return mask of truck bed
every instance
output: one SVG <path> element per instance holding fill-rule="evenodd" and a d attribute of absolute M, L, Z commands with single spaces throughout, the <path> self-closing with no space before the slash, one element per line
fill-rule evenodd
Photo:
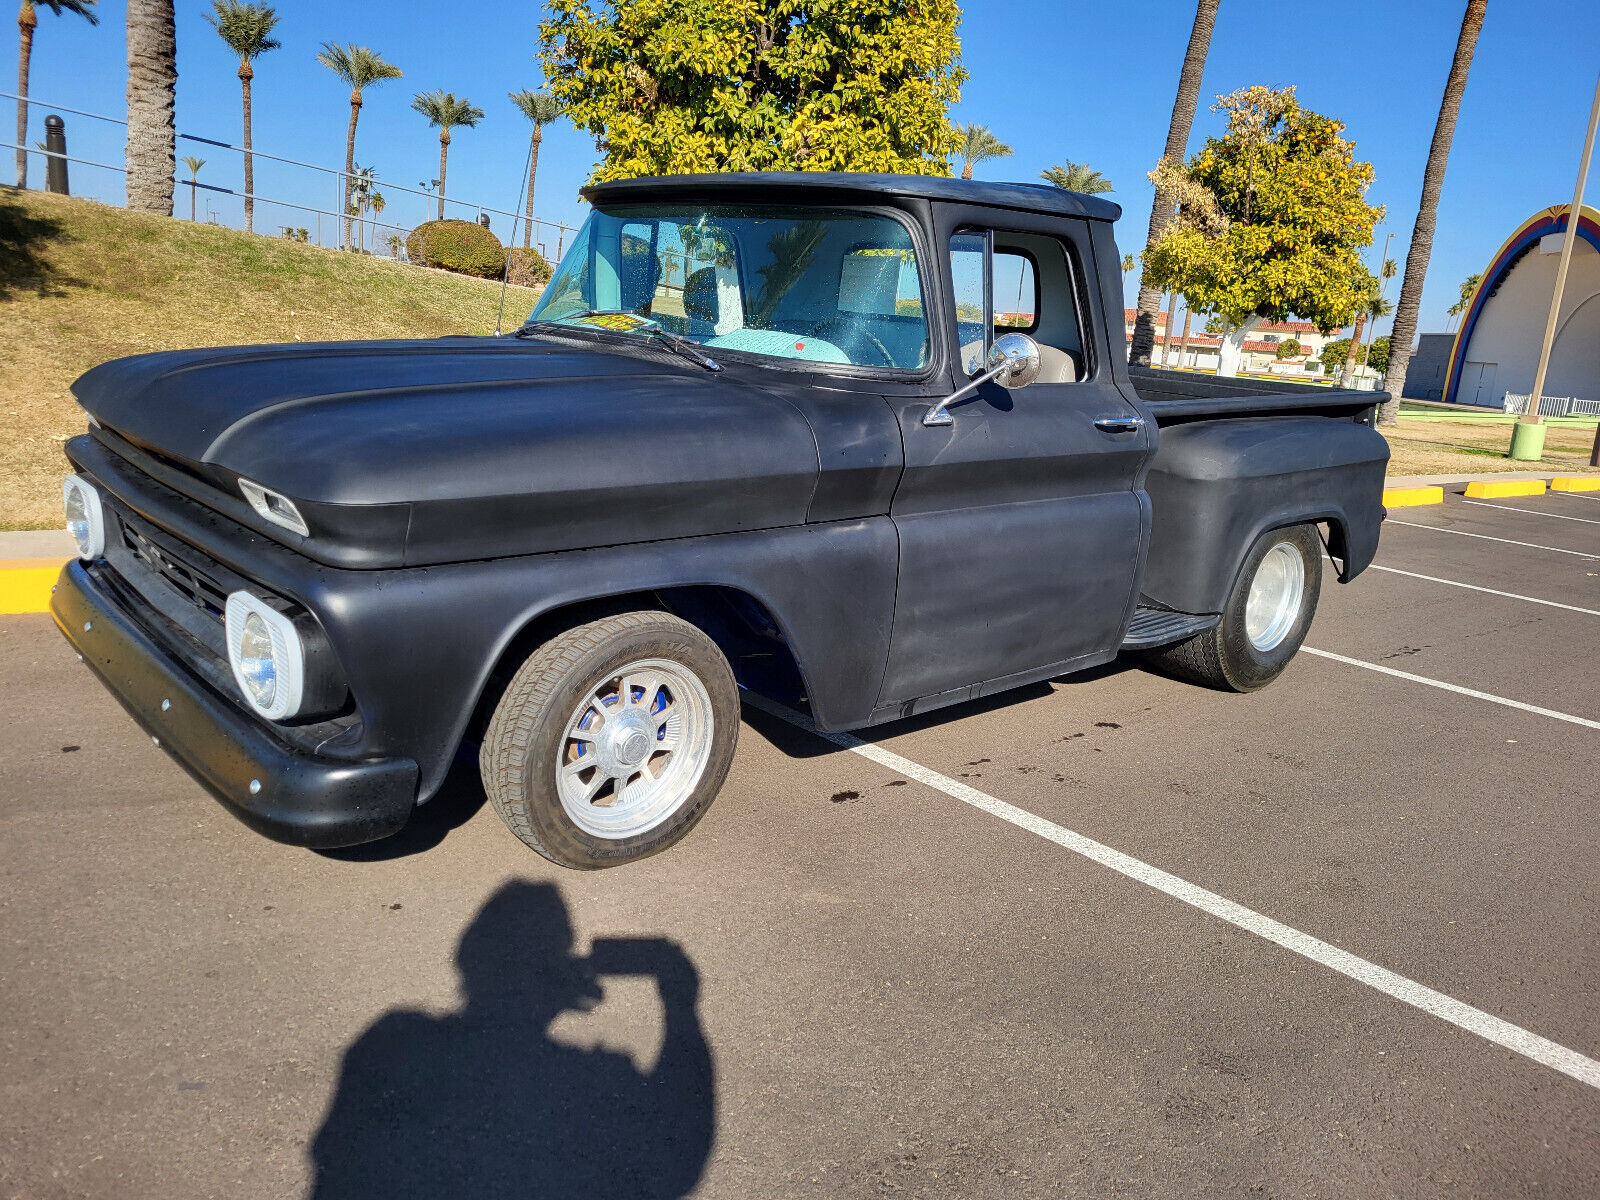
<path fill-rule="evenodd" d="M 1388 399 L 1388 393 L 1288 383 L 1254 378 L 1224 378 L 1184 371 L 1129 367 L 1130 379 L 1141 401 L 1146 403 L 1159 426 L 1233 416 L 1261 416 L 1277 414 L 1318 415 L 1351 417 Z"/>

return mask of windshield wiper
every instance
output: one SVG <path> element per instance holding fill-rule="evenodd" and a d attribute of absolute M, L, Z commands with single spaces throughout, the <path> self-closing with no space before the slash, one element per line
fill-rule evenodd
<path fill-rule="evenodd" d="M 618 315 L 636 317 L 641 323 L 633 329 L 617 331 L 637 333 L 659 339 L 675 352 L 712 372 L 719 372 L 723 369 L 716 360 L 707 355 L 691 340 L 664 330 L 650 318 L 639 317 L 636 313 L 620 309 L 603 310 L 597 309 L 588 309 L 565 315 L 554 320 L 530 321 L 517 331 L 517 336 L 522 336 L 523 330 L 533 325 L 547 325 L 562 326 L 566 323 L 592 317 Z"/>
<path fill-rule="evenodd" d="M 652 327 L 642 331 L 648 336 L 660 339 L 678 354 L 713 372 L 719 372 L 723 369 L 716 360 L 707 355 L 692 341 L 657 327 Z"/>

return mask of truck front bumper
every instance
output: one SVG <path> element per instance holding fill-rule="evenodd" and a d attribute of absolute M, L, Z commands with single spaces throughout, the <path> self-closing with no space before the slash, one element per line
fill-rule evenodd
<path fill-rule="evenodd" d="M 168 753 L 247 825 L 274 840 L 314 848 L 332 848 L 377 840 L 399 831 L 411 816 L 417 795 L 418 767 L 409 758 L 345 761 L 306 754 L 275 739 L 269 728 L 209 686 L 155 639 L 123 600 L 76 560 L 64 567 L 50 604 L 57 626 L 119 701 Z"/>

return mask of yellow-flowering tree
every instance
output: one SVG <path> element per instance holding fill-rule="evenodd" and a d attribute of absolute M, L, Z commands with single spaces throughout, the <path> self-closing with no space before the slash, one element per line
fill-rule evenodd
<path fill-rule="evenodd" d="M 960 65 L 956 0 L 550 0 L 547 19 L 540 26 L 540 55 L 550 87 L 571 123 L 596 135 L 602 156 L 590 178 L 595 181 L 659 174 L 755 170 L 839 170 L 947 175 L 946 157 L 959 142 L 946 115 L 967 75 Z"/>
<path fill-rule="evenodd" d="M 1298 105 L 1293 90 L 1250 87 L 1220 98 L 1214 109 L 1228 113 L 1228 132 L 1209 140 L 1186 166 L 1165 159 L 1150 178 L 1178 200 L 1178 218 L 1146 254 L 1147 279 L 1164 289 L 1182 292 L 1197 310 L 1218 315 L 1227 327 L 1218 374 L 1234 375 L 1245 336 L 1264 322 L 1296 317 L 1329 332 L 1348 323 L 1368 296 L 1373 278 L 1358 252 L 1369 244 L 1383 210 L 1364 201 L 1373 177 L 1371 164 L 1354 160 L 1354 144 L 1342 138 L 1343 124 Z"/>

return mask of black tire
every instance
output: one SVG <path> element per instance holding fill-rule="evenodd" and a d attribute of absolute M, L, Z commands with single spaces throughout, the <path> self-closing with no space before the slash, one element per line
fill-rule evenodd
<path fill-rule="evenodd" d="M 695 626 L 662 611 L 636 611 L 602 618 L 567 631 L 536 649 L 512 677 L 488 724 L 479 754 L 484 789 L 496 812 L 516 836 L 551 862 L 577 869 L 596 869 L 626 864 L 660 852 L 683 838 L 699 821 L 722 786 L 735 752 L 739 723 L 738 691 L 730 666 L 716 644 Z M 598 837 L 579 827 L 564 809 L 555 784 L 555 772 L 563 754 L 566 726 L 588 693 L 629 664 L 662 658 L 693 674 L 706 690 L 711 711 L 710 754 L 689 795 L 662 823 L 638 835 L 622 838 Z"/>
<path fill-rule="evenodd" d="M 1245 558 L 1218 624 L 1204 633 L 1146 652 L 1145 659 L 1159 670 L 1185 680 L 1224 690 L 1247 692 L 1266 686 L 1281 674 L 1305 640 L 1318 604 L 1322 570 L 1321 543 L 1314 525 L 1300 525 L 1270 531 L 1258 539 Z M 1289 545 L 1300 554 L 1305 572 L 1299 611 L 1285 636 L 1269 650 L 1258 650 L 1246 632 L 1245 613 L 1251 585 L 1264 558 L 1278 545 Z"/>

